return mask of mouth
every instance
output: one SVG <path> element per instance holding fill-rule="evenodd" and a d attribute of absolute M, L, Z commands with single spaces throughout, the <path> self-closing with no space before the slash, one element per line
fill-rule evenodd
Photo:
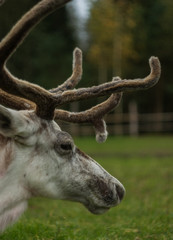
<path fill-rule="evenodd" d="M 105 204 L 98 205 L 93 203 L 94 202 L 88 201 L 84 203 L 83 203 L 88 210 L 93 214 L 100 215 L 98 214 L 102 214 L 106 212 L 111 208 L 116 206 L 120 204 L 120 203 L 124 197 L 125 193 L 125 189 L 124 188 L 122 189 L 117 189 L 116 199 L 115 197 L 114 201 L 107 201 L 107 205 Z"/>
<path fill-rule="evenodd" d="M 103 214 L 109 210 L 110 208 L 111 207 L 96 206 L 89 204 L 90 205 L 85 205 L 86 208 L 93 214 L 98 215 Z"/>

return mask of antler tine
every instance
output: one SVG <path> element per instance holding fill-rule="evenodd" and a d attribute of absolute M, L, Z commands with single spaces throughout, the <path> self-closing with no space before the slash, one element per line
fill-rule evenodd
<path fill-rule="evenodd" d="M 79 48 L 75 48 L 75 50 L 73 52 L 73 71 L 71 76 L 61 85 L 56 88 L 49 90 L 52 93 L 56 93 L 63 92 L 63 91 L 72 89 L 78 84 L 81 79 L 82 75 L 82 52 Z"/>
<path fill-rule="evenodd" d="M 157 83 L 160 77 L 161 72 L 161 68 L 159 60 L 157 57 L 151 57 L 149 61 L 149 63 L 151 70 L 150 74 L 146 77 L 142 79 L 126 80 L 121 80 L 109 82 L 96 86 L 95 86 L 88 88 L 83 88 L 75 90 L 63 92 L 61 95 L 57 95 L 57 100 L 59 105 L 62 104 L 70 102 L 77 101 L 85 99 L 103 96 L 109 95 L 112 93 L 128 91 L 133 90 L 139 90 L 151 88 L 153 86 Z"/>
<path fill-rule="evenodd" d="M 67 89 L 74 88 L 76 84 L 80 81 L 82 74 L 82 51 L 78 48 L 76 48 L 73 53 L 73 72 L 71 76 L 66 82 L 55 89 L 54 90 L 50 90 L 50 92 L 55 94 L 55 93 L 63 91 Z M 18 97 L 7 93 L 1 90 L 0 101 L 0 103 L 8 107 L 18 110 L 31 109 L 35 109 L 36 105 L 30 102 L 25 99 L 22 99 Z M 4 72 L 6 75 L 6 77 L 10 79 L 10 81 L 16 82 L 16 87 L 19 82 L 22 83 L 20 84 L 24 83 L 22 80 L 22 82 L 11 74 L 6 68 L 4 68 Z M 28 87 L 34 88 L 33 87 L 37 89 L 36 92 L 38 91 L 42 92 L 43 91 L 47 94 L 44 89 L 42 89 L 39 87 L 35 85 L 24 82 L 27 84 Z M 14 91 L 11 92 L 14 94 Z M 19 94 L 17 93 L 16 93 L 17 95 Z M 19 85 L 18 88 L 20 85 L 19 83 Z"/>
<path fill-rule="evenodd" d="M 4 67 L 0 72 L 0 80 L 1 78 L 0 84 L 0 88 L 4 91 L 12 95 L 19 96 L 17 97 L 23 98 L 35 103 L 36 105 L 36 114 L 40 117 L 48 120 L 53 119 L 55 107 L 56 107 L 56 102 L 54 98 L 53 100 L 53 95 L 44 89 L 34 84 L 29 83 L 25 81 L 20 80 L 12 75 L 11 75 L 9 71 Z"/>
<path fill-rule="evenodd" d="M 95 106 L 85 111 L 79 112 L 80 113 L 71 112 L 59 109 L 56 109 L 55 112 L 55 120 L 60 120 L 68 122 L 77 123 L 81 123 L 94 122 L 94 119 L 98 119 L 102 118 L 105 114 L 109 112 L 118 105 L 121 99 L 122 93 L 115 93 L 117 94 L 112 94 L 107 100 L 102 103 Z"/>
<path fill-rule="evenodd" d="M 29 101 L 25 99 L 23 99 L 18 97 L 7 93 L 0 89 L 0 104 L 2 104 L 2 105 L 7 107 L 10 108 L 17 110 L 24 110 L 29 109 L 27 110 L 35 109 L 35 104 L 32 104 L 34 103 Z"/>
<path fill-rule="evenodd" d="M 93 124 L 95 129 L 97 142 L 104 142 L 106 139 L 108 134 L 106 128 L 106 124 L 103 118 L 110 111 L 118 106 L 120 102 L 122 97 L 122 93 L 115 93 L 117 94 L 112 94 L 107 100 L 102 103 L 95 106 L 88 110 L 78 113 L 73 113 L 66 111 L 60 110 L 56 110 L 55 113 L 55 120 L 61 120 L 69 122 L 78 123 L 85 123 L 87 122 Z M 117 77 L 116 79 L 121 79 Z"/>

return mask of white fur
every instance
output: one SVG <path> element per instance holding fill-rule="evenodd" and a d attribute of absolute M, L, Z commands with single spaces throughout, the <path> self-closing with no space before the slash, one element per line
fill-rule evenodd
<path fill-rule="evenodd" d="M 3 136 L 0 145 L 0 231 L 2 231 L 8 226 L 16 221 L 26 208 L 28 199 L 35 196 L 39 196 L 58 199 L 66 199 L 80 202 L 86 206 L 92 213 L 99 214 L 104 212 L 119 203 L 124 193 L 124 188 L 120 182 L 105 171 L 102 167 L 89 157 L 76 148 L 70 135 L 62 131 L 54 121 L 48 121 L 38 118 L 33 111 L 14 111 L 0 106 L 0 132 Z M 8 124 L 3 128 L 5 120 Z M 8 144 L 4 141 L 8 140 Z M 10 156 L 8 160 L 6 156 Z"/>

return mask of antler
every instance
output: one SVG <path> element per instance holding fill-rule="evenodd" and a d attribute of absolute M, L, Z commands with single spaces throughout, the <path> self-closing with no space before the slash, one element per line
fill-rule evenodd
<path fill-rule="evenodd" d="M 121 92 L 135 90 L 147 89 L 155 85 L 158 81 L 160 76 L 161 70 L 159 59 L 156 57 L 151 57 L 149 63 L 151 70 L 150 74 L 146 77 L 142 79 L 126 80 L 122 80 L 117 77 L 112 79 L 114 80 L 100 85 L 87 88 L 81 88 L 72 90 L 80 80 L 82 75 L 82 53 L 80 49 L 76 48 L 73 54 L 73 71 L 71 77 L 58 87 L 49 91 L 37 85 L 23 81 L 17 78 L 10 73 L 5 66 L 6 62 L 9 58 L 35 25 L 51 12 L 68 2 L 71 0 L 42 0 L 23 16 L 2 41 L 0 44 L 0 87 L 3 93 L 0 98 L 0 102 L 12 107 L 19 109 L 35 109 L 37 115 L 41 118 L 49 120 L 53 119 L 55 114 L 55 120 L 59 119 L 70 122 L 89 122 L 93 124 L 96 130 L 96 134 L 98 141 L 104 141 L 107 135 L 106 126 L 103 120 L 103 116 L 108 112 L 117 106 L 120 101 L 122 95 Z M 63 104 L 90 98 L 100 97 L 101 96 L 110 96 L 106 101 L 90 109 L 80 113 L 72 113 L 58 109 L 55 112 L 55 108 Z M 15 103 L 14 102 L 14 96 L 18 97 Z"/>
<path fill-rule="evenodd" d="M 2 41 L 0 45 L 0 53 L 1 51 L 0 60 L 1 64 L 4 64 L 7 59 L 13 54 L 16 49 L 22 42 L 32 29 L 35 26 L 45 17 L 52 12 L 61 7 L 66 3 L 72 1 L 70 0 L 42 0 L 37 4 L 20 19 L 6 36 Z"/>
<path fill-rule="evenodd" d="M 142 79 L 138 79 L 128 80 L 121 80 L 109 82 L 88 88 L 83 88 L 75 90 L 69 91 L 65 91 L 61 94 L 56 95 L 56 100 L 58 104 L 59 105 L 70 102 L 75 101 L 77 101 L 90 98 L 104 96 L 110 95 L 111 93 L 128 91 L 135 90 L 147 89 L 155 85 L 158 81 L 160 76 L 161 70 L 159 59 L 156 57 L 151 57 L 149 61 L 149 63 L 151 70 L 150 74 L 146 77 Z M 113 80 L 115 79 L 116 80 L 114 77 Z"/>
<path fill-rule="evenodd" d="M 30 100 L 36 104 L 36 111 L 39 116 L 44 118 L 49 119 L 53 118 L 53 113 L 56 105 L 54 100 L 49 92 L 42 88 L 36 85 L 20 80 L 12 75 L 7 69 L 5 65 L 10 56 L 13 54 L 17 47 L 21 44 L 24 39 L 29 33 L 33 27 L 37 25 L 43 18 L 52 12 L 61 7 L 66 3 L 72 0 L 42 0 L 23 16 L 16 24 L 1 42 L 0 45 L 0 88 L 6 92 L 13 95 Z"/>
<path fill-rule="evenodd" d="M 56 110 L 55 113 L 55 120 L 59 120 L 76 123 L 90 123 L 94 125 L 95 130 L 96 134 L 96 138 L 97 142 L 104 142 L 107 138 L 108 133 L 107 132 L 106 128 L 106 124 L 103 118 L 107 113 L 118 106 L 120 102 L 122 97 L 122 93 L 118 93 L 116 94 L 112 94 L 107 100 L 102 103 L 95 106 L 88 110 L 78 113 L 70 112 L 62 110 Z"/>
<path fill-rule="evenodd" d="M 142 79 L 126 80 L 122 80 L 118 77 L 114 77 L 112 82 L 105 83 L 100 85 L 89 88 L 83 88 L 71 91 L 65 91 L 56 97 L 61 99 L 59 104 L 61 104 L 74 101 L 79 100 L 108 95 L 110 93 L 114 92 L 108 100 L 90 109 L 83 112 L 77 113 L 72 113 L 67 111 L 59 110 L 55 111 L 55 120 L 61 120 L 69 122 L 78 123 L 84 123 L 88 122 L 93 124 L 95 129 L 96 135 L 96 140 L 99 142 L 104 142 L 107 137 L 106 125 L 103 119 L 104 115 L 105 115 L 113 109 L 118 106 L 121 100 L 122 96 L 122 92 L 127 91 L 134 90 L 147 89 L 155 85 L 158 81 L 160 76 L 161 70 L 159 59 L 156 57 L 151 57 L 149 61 L 151 72 L 146 78 Z M 116 92 L 121 92 L 119 93 L 115 93 Z M 57 92 L 58 94 L 58 87 Z"/>
<path fill-rule="evenodd" d="M 81 79 L 82 75 L 82 51 L 78 48 L 76 48 L 73 53 L 73 71 L 71 77 L 68 79 L 61 85 L 54 89 L 50 90 L 50 92 L 55 94 L 63 92 L 63 91 L 73 89 L 78 83 Z"/>

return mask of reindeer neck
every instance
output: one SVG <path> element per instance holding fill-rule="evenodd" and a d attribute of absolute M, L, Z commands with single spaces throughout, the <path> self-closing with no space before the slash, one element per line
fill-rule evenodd
<path fill-rule="evenodd" d="M 4 230 L 7 226 L 13 224 L 20 216 L 23 213 L 27 207 L 27 197 L 28 199 L 27 193 L 21 184 L 15 173 L 9 168 L 14 166 L 12 166 L 15 154 L 14 149 L 14 142 L 11 138 L 7 138 L 1 135 L 0 136 L 0 232 Z"/>
<path fill-rule="evenodd" d="M 12 162 L 13 154 L 13 140 L 10 138 L 4 137 L 4 136 L 0 134 L 0 182 L 3 175 L 4 177 L 6 173 L 8 168 Z"/>

